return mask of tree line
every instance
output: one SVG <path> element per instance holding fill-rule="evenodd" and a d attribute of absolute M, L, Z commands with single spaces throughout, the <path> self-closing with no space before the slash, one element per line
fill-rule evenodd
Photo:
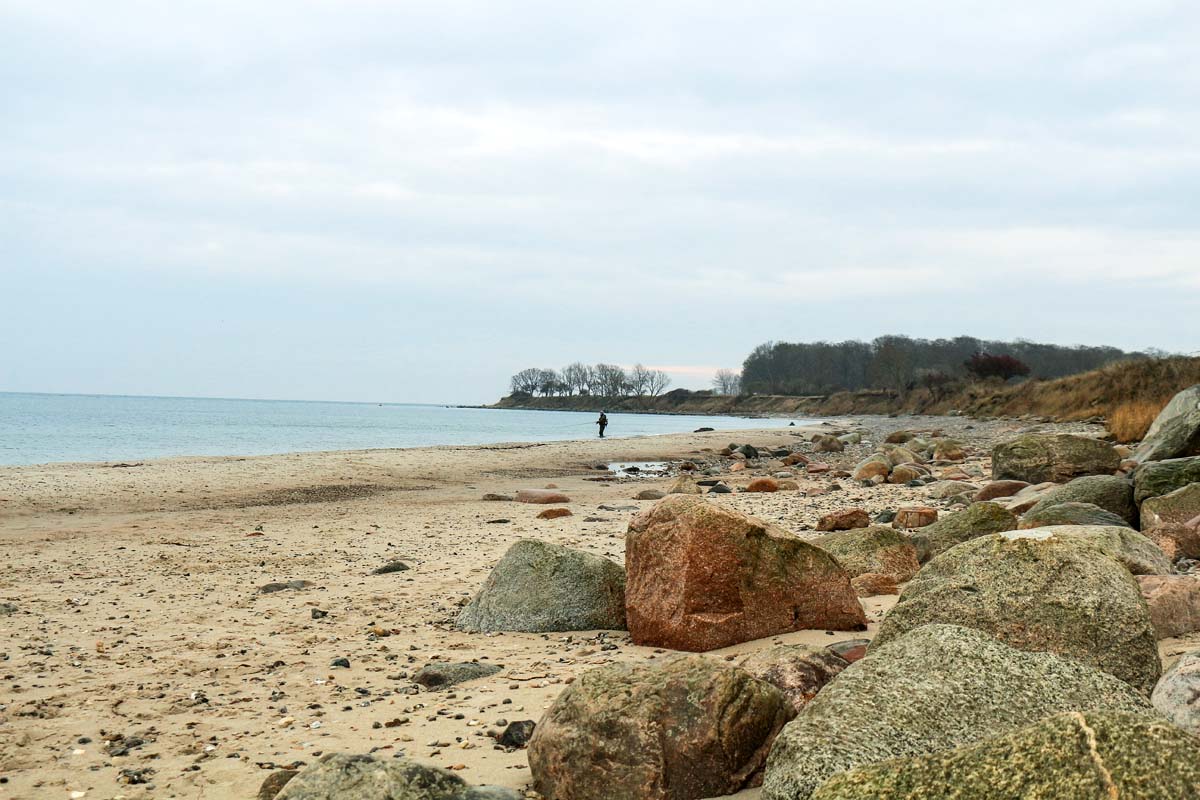
<path fill-rule="evenodd" d="M 511 377 L 511 391 L 514 396 L 594 396 L 610 398 L 633 396 L 657 397 L 670 385 L 671 380 L 664 371 L 648 368 L 639 363 L 627 370 L 617 365 L 601 363 L 592 365 L 575 362 L 559 370 L 539 368 L 526 368 Z"/>
<path fill-rule="evenodd" d="M 904 393 L 922 385 L 936 394 L 955 382 L 969 377 L 1006 379 L 1019 376 L 1049 379 L 1096 369 L 1114 361 L 1167 355 L 1161 351 L 1129 352 L 1109 346 L 1066 346 L 1017 340 L 1010 342 L 985 340 L 964 336 L 948 339 L 918 339 L 890 334 L 868 342 L 858 341 L 797 343 L 769 342 L 757 346 L 743 362 L 740 391 L 749 394 L 816 395 L 845 390 L 879 389 Z"/>

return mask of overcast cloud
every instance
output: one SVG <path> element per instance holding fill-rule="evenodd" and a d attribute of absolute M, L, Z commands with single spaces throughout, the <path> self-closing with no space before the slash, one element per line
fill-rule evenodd
<path fill-rule="evenodd" d="M 1186 2 L 577 2 L 16 2 L 0 2 L 0 390 L 454 402 L 493 400 L 517 369 L 583 360 L 663 366 L 681 386 L 704 386 L 712 369 L 735 366 L 761 341 L 957 335 L 1200 351 L 1200 7 Z"/>

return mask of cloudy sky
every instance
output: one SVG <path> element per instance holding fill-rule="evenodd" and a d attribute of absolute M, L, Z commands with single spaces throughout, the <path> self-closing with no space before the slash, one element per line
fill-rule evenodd
<path fill-rule="evenodd" d="M 1200 351 L 1200 6 L 1188 2 L 1061 0 L 1054 2 L 606 2 L 127 1 L 0 1 L 0 390 L 441 402 L 491 401 L 523 366 L 558 366 L 575 359 L 661 366 L 680 386 L 703 386 L 716 367 L 734 367 L 762 341 L 957 335 Z"/>

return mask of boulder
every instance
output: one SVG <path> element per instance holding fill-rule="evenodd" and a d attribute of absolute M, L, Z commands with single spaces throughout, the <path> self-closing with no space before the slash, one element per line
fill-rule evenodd
<path fill-rule="evenodd" d="M 689 800 L 731 794 L 757 782 L 770 743 L 795 712 L 782 691 L 739 668 L 699 656 L 683 656 L 656 663 L 611 664 L 584 672 L 557 697 L 536 727 L 529 745 L 528 756 L 534 788 L 547 800 L 583 800 L 594 797 L 615 800 Z"/>
<path fill-rule="evenodd" d="M 776 526 L 728 507 L 685 496 L 671 496 L 632 520 L 626 538 L 626 608 L 629 629 L 634 643 L 693 651 L 709 650 L 785 632 L 805 629 L 864 630 L 865 614 L 850 583 L 850 576 L 832 555 Z"/>
<path fill-rule="evenodd" d="M 1161 671 L 1154 628 L 1136 580 L 1126 567 L 1083 536 L 1053 535 L 1058 528 L 1002 533 L 969 540 L 937 556 L 920 570 L 882 621 L 872 645 L 872 650 L 918 627 L 934 623 L 952 623 L 981 630 L 1016 648 L 1050 652 L 1096 667 L 1126 681 L 1148 695 Z"/>
<path fill-rule="evenodd" d="M 432 662 L 414 672 L 411 681 L 428 689 L 445 689 L 457 684 L 493 675 L 501 671 L 502 667 L 498 665 L 478 662 L 460 662 L 454 663 Z"/>
<path fill-rule="evenodd" d="M 1013 514 L 999 505 L 989 502 L 978 502 L 970 505 L 964 510 L 944 517 L 912 534 L 912 539 L 919 561 L 923 563 L 956 545 L 977 537 L 1012 530 L 1018 526 L 1018 520 Z"/>
<path fill-rule="evenodd" d="M 1154 715 L 1090 711 L 1059 714 L 1006 734 L 943 752 L 883 762 L 835 776 L 812 795 L 813 800 L 914 800 L 918 798 L 953 798 L 957 800 L 1027 800 L 1031 798 L 1058 798 L 1074 800 L 1169 800 L 1200 796 L 1200 740 Z"/>
<path fill-rule="evenodd" d="M 1027 529 L 1005 534 L 1013 538 L 1045 539 L 1053 536 L 1066 539 L 1080 539 L 1098 548 L 1103 552 L 1120 563 L 1134 575 L 1149 575 L 1170 574 L 1171 563 L 1162 550 L 1144 535 L 1126 526 L 1061 525 L 1041 528 Z"/>
<path fill-rule="evenodd" d="M 891 433 L 885 437 L 884 442 L 890 444 L 904 444 L 917 436 L 913 431 L 905 430 L 899 430 Z"/>
<path fill-rule="evenodd" d="M 924 506 L 906 506 L 897 509 L 893 524 L 894 528 L 912 529 L 925 527 L 937 521 L 938 513 L 936 509 Z"/>
<path fill-rule="evenodd" d="M 906 535 L 888 526 L 878 525 L 826 534 L 811 541 L 833 555 L 854 579 L 865 575 L 881 575 L 891 579 L 889 584 L 875 579 L 861 583 L 861 588 L 894 588 L 896 584 L 909 581 L 919 568 L 916 550 Z"/>
<path fill-rule="evenodd" d="M 461 630 L 473 632 L 511 631 L 544 632 L 625 628 L 625 575 L 621 566 L 601 556 L 533 539 L 522 539 L 512 545 L 490 573 L 481 590 L 459 614 L 456 625 Z"/>
<path fill-rule="evenodd" d="M 757 493 L 772 493 L 779 491 L 779 484 L 775 479 L 768 477 L 760 477 L 751 481 L 746 488 L 746 492 Z"/>
<path fill-rule="evenodd" d="M 1033 723 L 1046 716 L 1066 711 L 1111 710 L 1151 713 L 1150 703 L 1127 684 L 1088 666 L 1048 653 L 1029 653 L 1008 646 L 979 631 L 954 625 L 933 624 L 918 628 L 880 647 L 872 646 L 868 656 L 847 668 L 824 687 L 776 739 L 767 762 L 763 796 L 768 800 L 802 800 L 833 774 L 896 757 L 912 757 L 945 750 Z"/>
<path fill-rule="evenodd" d="M 995 446 L 992 453 L 993 480 L 1013 479 L 1036 483 L 1048 481 L 1065 482 L 1082 475 L 1113 474 L 1121 463 L 1119 456 L 1110 444 L 1093 438 L 1070 434 L 1027 434 Z"/>
<path fill-rule="evenodd" d="M 1009 497 L 1030 486 L 1029 482 L 1016 480 L 1001 480 L 991 482 L 982 487 L 976 494 L 973 499 L 977 502 L 987 501 L 995 499 Z"/>
<path fill-rule="evenodd" d="M 1159 413 L 1146 432 L 1143 440 L 1150 440 L 1156 436 L 1168 421 L 1183 416 L 1200 407 L 1200 383 L 1179 392 L 1169 401 Z"/>
<path fill-rule="evenodd" d="M 1152 528 L 1165 525 L 1183 525 L 1200 516 L 1200 481 L 1158 496 L 1147 498 L 1142 504 L 1141 511 L 1143 528 Z"/>
<path fill-rule="evenodd" d="M 1133 458 L 1140 463 L 1200 455 L 1200 404 L 1193 403 L 1189 409 L 1164 421 L 1152 435 L 1148 434 L 1135 451 Z"/>
<path fill-rule="evenodd" d="M 498 787 L 471 787 L 452 772 L 403 759 L 336 753 L 326 753 L 306 766 L 286 784 L 275 800 L 520 800 L 524 796 L 515 790 Z"/>
<path fill-rule="evenodd" d="M 1138 508 L 1134 501 L 1133 481 L 1123 476 L 1103 475 L 1094 475 L 1077 478 L 1064 485 L 1050 490 L 1029 510 L 1040 514 L 1044 509 L 1064 503 L 1090 503 L 1120 517 L 1128 524 L 1136 527 L 1138 522 Z"/>
<path fill-rule="evenodd" d="M 1151 699 L 1155 708 L 1174 724 L 1195 735 L 1200 736 L 1200 650 L 1194 650 L 1183 655 L 1164 675 L 1155 688 Z"/>
<path fill-rule="evenodd" d="M 968 495 L 972 497 L 980 490 L 978 486 L 963 481 L 953 480 L 940 480 L 925 486 L 929 496 L 934 499 L 947 499 L 962 495 Z"/>
<path fill-rule="evenodd" d="M 893 466 L 904 464 L 921 464 L 923 460 L 914 449 L 898 445 L 885 445 L 880 446 L 880 451 L 884 457 L 886 457 Z"/>
<path fill-rule="evenodd" d="M 884 456 L 880 454 L 873 454 L 857 464 L 852 471 L 852 478 L 861 481 L 879 477 L 886 478 L 891 470 L 891 462 Z M 807 470 L 812 474 L 812 464 Z"/>
<path fill-rule="evenodd" d="M 1009 497 L 1000 499 L 996 501 L 1015 514 L 1022 514 L 1029 510 L 1041 500 L 1061 485 L 1051 482 L 1030 485 Z"/>
<path fill-rule="evenodd" d="M 833 436 L 827 435 L 816 435 L 813 440 L 814 450 L 819 453 L 830 452 L 843 452 L 845 448 L 845 443 Z"/>
<path fill-rule="evenodd" d="M 1147 602 L 1152 623 L 1158 638 L 1163 639 L 1186 635 L 1200 630 L 1200 577 L 1192 575 L 1142 575 L 1137 578 L 1143 596 Z"/>
<path fill-rule="evenodd" d="M 1165 495 L 1194 483 L 1200 482 L 1200 456 L 1151 462 L 1140 465 L 1133 472 L 1135 502 L 1140 506 L 1149 498 Z"/>
<path fill-rule="evenodd" d="M 536 515 L 537 519 L 550 520 L 572 516 L 573 514 L 570 509 L 564 508 L 551 508 L 542 511 Z"/>
<path fill-rule="evenodd" d="M 703 491 L 695 480 L 685 475 L 681 475 L 666 489 L 666 494 L 670 495 L 679 494 L 687 495 L 689 494 L 694 495 L 701 494 Z"/>
<path fill-rule="evenodd" d="M 851 578 L 851 584 L 859 598 L 883 595 L 900 595 L 900 588 L 895 577 L 882 573 L 865 573 Z"/>
<path fill-rule="evenodd" d="M 776 645 L 743 657 L 737 664 L 742 669 L 759 679 L 767 682 L 779 689 L 786 697 L 796 711 L 800 711 L 824 685 L 848 666 L 851 662 L 827 648 L 802 645 Z"/>
<path fill-rule="evenodd" d="M 906 463 L 895 466 L 888 477 L 887 482 L 893 484 L 906 484 L 912 481 L 921 479 L 929 475 L 928 471 L 918 465 Z"/>
<path fill-rule="evenodd" d="M 1019 527 L 1025 529 L 1063 525 L 1089 525 L 1129 527 L 1129 523 L 1123 518 L 1091 503 L 1077 502 L 1064 502 L 1040 508 L 1036 506 L 1023 515 Z"/>
<path fill-rule="evenodd" d="M 834 531 L 849 530 L 857 528 L 865 528 L 870 525 L 870 519 L 868 513 L 862 508 L 848 508 L 824 514 L 818 521 L 817 531 Z"/>
<path fill-rule="evenodd" d="M 1157 546 L 1162 549 L 1168 559 L 1174 561 L 1181 558 L 1200 559 L 1200 518 L 1180 525 L 1162 525 L 1142 531 L 1144 535 Z"/>
<path fill-rule="evenodd" d="M 949 438 L 943 438 L 934 441 L 933 459 L 939 461 L 963 461 L 966 457 L 966 453 L 961 442 L 955 439 Z"/>
<path fill-rule="evenodd" d="M 661 491 L 652 489 L 646 489 L 637 493 L 634 498 L 636 500 L 658 500 L 665 497 L 665 493 Z"/>
<path fill-rule="evenodd" d="M 517 502 L 533 504 L 553 505 L 571 503 L 569 497 L 555 490 L 539 489 L 519 490 L 515 498 Z"/>

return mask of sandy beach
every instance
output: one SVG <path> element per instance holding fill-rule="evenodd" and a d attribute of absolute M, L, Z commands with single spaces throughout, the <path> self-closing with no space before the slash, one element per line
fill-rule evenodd
<path fill-rule="evenodd" d="M 0 600 L 16 608 L 0 622 L 0 798 L 250 798 L 274 768 L 308 762 L 325 751 L 400 753 L 422 762 L 457 769 L 467 781 L 523 788 L 529 784 L 526 751 L 498 749 L 487 733 L 505 721 L 536 720 L 567 682 L 595 665 L 664 657 L 662 650 L 633 646 L 624 632 L 466 634 L 453 629 L 454 618 L 510 544 L 525 536 L 548 540 L 622 561 L 628 520 L 653 502 L 632 500 L 641 489 L 665 487 L 669 479 L 613 477 L 595 467 L 612 462 L 712 459 L 730 441 L 774 448 L 808 439 L 804 428 L 773 429 L 620 439 L 227 458 L 182 458 L 126 464 L 71 464 L 0 468 Z M 809 537 L 820 513 L 856 504 L 873 513 L 911 501 L 934 504 L 923 487 L 871 486 L 799 473 L 800 491 L 709 496 Z M 865 430 L 872 440 L 898 428 L 941 428 L 967 444 L 966 471 L 984 475 L 991 441 L 1030 426 L 1029 422 L 981 422 L 958 418 L 842 419 L 822 429 Z M 408 677 L 428 662 L 474 660 L 503 665 L 500 673 L 440 692 L 420 689 Z M 783 642 L 827 643 L 870 635 L 894 596 L 864 599 L 871 626 L 866 634 L 805 631 L 711 652 L 718 659 Z M 569 495 L 573 517 L 536 520 L 543 507 L 481 498 L 552 485 Z M 836 467 L 850 466 L 871 448 L 865 443 L 826 458 Z M 311 586 L 263 594 L 260 586 L 303 580 Z M 376 576 L 372 570 L 398 559 L 410 569 Z M 730 486 L 745 486 L 754 472 L 727 474 Z M 1041 425 L 1040 430 L 1088 430 L 1084 425 Z M 1162 644 L 1167 657 L 1185 648 L 1170 639 Z M 330 666 L 343 657 L 350 668 Z"/>

